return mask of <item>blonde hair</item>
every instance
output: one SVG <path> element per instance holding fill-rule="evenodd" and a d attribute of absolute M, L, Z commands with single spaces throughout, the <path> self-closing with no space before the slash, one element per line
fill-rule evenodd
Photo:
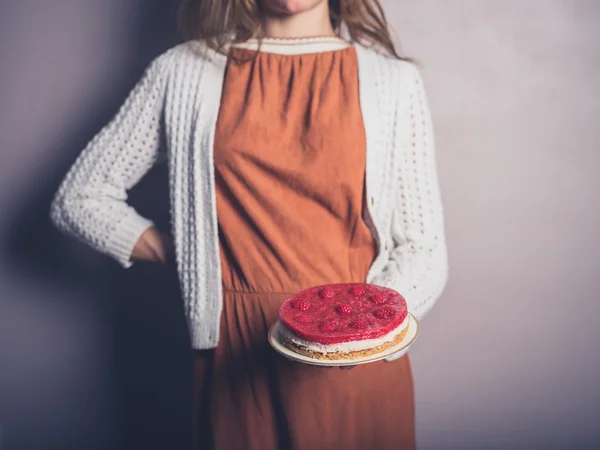
<path fill-rule="evenodd" d="M 263 37 L 262 30 L 262 12 L 258 0 L 183 0 L 178 13 L 179 30 L 185 39 L 200 39 L 205 41 L 208 46 L 219 53 L 223 53 L 228 44 L 242 42 L 252 38 L 259 39 Z M 343 24 L 352 41 L 379 46 L 390 55 L 396 58 L 406 60 L 411 60 L 399 54 L 392 40 L 388 24 L 382 6 L 378 0 L 328 0 L 332 27 L 339 34 Z"/>

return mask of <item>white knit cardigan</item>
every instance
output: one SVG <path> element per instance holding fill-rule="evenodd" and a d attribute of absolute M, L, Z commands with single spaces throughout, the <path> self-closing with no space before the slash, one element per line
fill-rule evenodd
<path fill-rule="evenodd" d="M 200 41 L 190 41 L 170 48 L 152 61 L 117 113 L 84 148 L 62 181 L 51 204 L 50 217 L 56 227 L 115 259 L 124 269 L 132 266 L 130 256 L 137 239 L 153 222 L 137 213 L 127 202 L 128 192 L 154 164 L 164 159 L 168 162 L 171 223 L 171 232 L 174 238 L 177 269 L 193 348 L 204 349 L 217 347 L 222 306 L 222 293 L 213 160 L 213 142 L 227 58 L 209 49 Z M 366 186 L 367 204 L 365 219 L 378 245 L 378 254 L 368 271 L 367 282 L 393 288 L 406 298 L 410 312 L 419 320 L 429 311 L 445 287 L 447 276 L 447 257 L 441 199 L 438 184 L 431 119 L 420 71 L 411 63 L 391 58 L 354 42 L 358 58 L 360 101 L 366 133 Z M 162 132 L 166 138 L 166 157 L 159 151 Z"/>

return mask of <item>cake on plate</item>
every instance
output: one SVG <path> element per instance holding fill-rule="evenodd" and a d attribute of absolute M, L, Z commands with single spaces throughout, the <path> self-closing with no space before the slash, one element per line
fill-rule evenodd
<path fill-rule="evenodd" d="M 341 359 L 358 359 L 374 355 L 400 343 L 406 334 L 410 320 L 405 299 L 397 292 L 389 288 L 363 283 L 344 283 L 318 286 L 302 290 L 286 300 L 279 310 L 279 324 L 280 342 L 291 351 L 313 358 L 334 360 Z"/>

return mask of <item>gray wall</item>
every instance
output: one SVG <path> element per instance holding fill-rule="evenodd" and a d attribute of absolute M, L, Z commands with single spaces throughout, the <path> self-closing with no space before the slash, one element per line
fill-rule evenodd
<path fill-rule="evenodd" d="M 412 355 L 417 394 L 418 436 L 421 449 L 484 448 L 585 448 L 600 445 L 600 433 L 593 427 L 600 410 L 600 353 L 596 349 L 600 333 L 594 326 L 598 316 L 600 240 L 597 235 L 600 219 L 595 171 L 600 165 L 597 119 L 600 113 L 600 85 L 595 81 L 600 64 L 600 4 L 594 0 L 389 0 L 383 3 L 406 52 L 420 59 L 434 116 L 452 274 L 445 295 L 424 323 Z M 175 277 L 161 268 L 141 265 L 123 272 L 114 263 L 55 232 L 47 220 L 48 203 L 61 177 L 86 142 L 112 115 L 151 57 L 176 42 L 174 27 L 175 6 L 160 0 L 66 0 L 44 1 L 0 2 L 0 287 L 0 449 L 145 448 L 176 447 L 190 420 L 185 412 L 191 364 Z M 133 203 L 166 227 L 165 172 L 153 172 L 133 191 Z M 144 317 L 136 314 L 142 306 L 149 311 Z"/>
<path fill-rule="evenodd" d="M 437 132 L 438 161 L 445 205 L 451 271 L 448 289 L 423 326 L 422 333 L 412 353 L 416 378 L 419 436 L 424 449 L 484 447 L 479 443 L 494 442 L 496 448 L 537 448 L 535 444 L 552 443 L 558 448 L 577 448 L 593 441 L 600 447 L 600 431 L 594 430 L 600 410 L 600 353 L 597 349 L 600 333 L 595 326 L 600 313 L 600 251 L 599 150 L 600 85 L 597 80 L 600 67 L 600 2 L 580 0 L 431 0 L 391 1 L 386 2 L 390 18 L 408 53 L 421 59 Z"/>

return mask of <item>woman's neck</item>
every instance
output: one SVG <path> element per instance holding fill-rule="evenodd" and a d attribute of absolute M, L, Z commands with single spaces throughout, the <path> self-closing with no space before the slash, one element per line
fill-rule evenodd
<path fill-rule="evenodd" d="M 267 16 L 263 23 L 265 37 L 276 38 L 291 38 L 319 36 L 334 36 L 336 35 L 330 21 L 329 8 L 328 1 L 323 1 L 312 9 L 301 13 L 284 16 Z"/>

